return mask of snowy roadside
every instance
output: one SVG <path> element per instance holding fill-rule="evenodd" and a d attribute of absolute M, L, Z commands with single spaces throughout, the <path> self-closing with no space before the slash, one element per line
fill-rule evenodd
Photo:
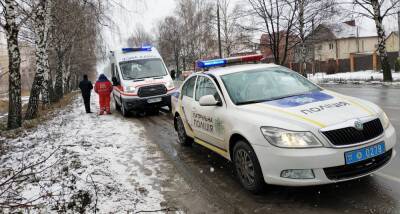
<path fill-rule="evenodd" d="M 95 210 L 100 213 L 124 213 L 131 212 L 170 209 L 162 193 L 163 189 L 162 184 L 163 180 L 180 179 L 166 171 L 171 167 L 156 146 L 148 143 L 143 133 L 145 128 L 122 118 L 111 116 L 99 116 L 95 114 L 85 114 L 79 97 L 69 106 L 60 112 L 51 120 L 39 126 L 35 130 L 23 137 L 14 140 L 0 139 L 0 213 L 11 211 L 5 207 L 10 205 L 22 212 L 32 211 L 40 213 L 56 213 L 60 212 L 75 213 L 94 212 Z M 14 176 L 21 177 L 14 182 L 7 181 Z M 95 99 L 91 106 L 95 106 Z"/>
<path fill-rule="evenodd" d="M 318 84 L 328 84 L 349 83 L 353 83 L 357 84 L 366 83 L 373 84 L 394 85 L 400 85 L 400 73 L 392 73 L 393 81 L 392 83 L 386 83 L 382 82 L 383 80 L 383 73 L 370 70 L 366 71 L 348 72 L 343 73 L 329 74 L 323 73 L 309 74 L 308 79 Z"/>
<path fill-rule="evenodd" d="M 21 97 L 22 105 L 23 106 L 25 105 L 28 104 L 29 100 L 29 96 L 23 96 Z M 8 114 L 9 113 L 0 111 L 0 119 L 6 117 Z M 2 97 L 4 98 L 0 98 L 0 102 L 8 102 L 8 97 Z"/>

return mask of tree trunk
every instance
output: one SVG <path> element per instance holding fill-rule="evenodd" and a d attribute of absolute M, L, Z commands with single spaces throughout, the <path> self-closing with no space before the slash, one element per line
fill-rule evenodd
<path fill-rule="evenodd" d="M 5 0 L 5 19 L 6 23 L 4 28 L 6 32 L 8 52 L 9 62 L 9 106 L 8 121 L 7 125 L 8 129 L 14 129 L 22 126 L 22 115 L 21 92 L 21 85 L 20 62 L 21 64 L 20 52 L 18 44 L 18 35 L 19 31 L 18 26 L 16 22 L 16 11 L 17 3 L 13 0 Z"/>
<path fill-rule="evenodd" d="M 61 50 L 57 50 L 57 67 L 55 84 L 55 88 L 54 90 L 55 94 L 54 96 L 56 101 L 60 100 L 63 96 L 63 77 L 65 68 L 64 67 L 64 54 Z"/>
<path fill-rule="evenodd" d="M 63 63 L 65 64 L 64 67 L 65 71 L 64 76 L 64 92 L 65 94 L 70 92 L 71 90 L 71 63 L 74 47 L 73 42 L 72 44 L 68 54 L 68 58 L 67 62 Z"/>
<path fill-rule="evenodd" d="M 383 73 L 383 80 L 386 81 L 393 81 L 392 77 L 391 68 L 389 63 L 388 56 L 386 48 L 386 40 L 385 42 L 386 37 L 382 22 L 383 22 L 383 18 L 380 11 L 380 4 L 378 0 L 372 0 L 371 3 L 374 13 L 374 19 L 377 31 L 378 37 L 378 50 L 380 58 L 381 66 Z"/>
<path fill-rule="evenodd" d="M 299 45 L 300 49 L 300 53 L 299 68 L 300 74 L 301 74 L 306 77 L 307 77 L 307 73 L 306 75 L 304 64 L 306 63 L 306 55 L 305 36 L 305 29 L 304 31 L 305 26 L 304 11 L 304 6 L 305 0 L 300 0 L 299 5 L 299 33 L 300 39 L 301 41 Z"/>
<path fill-rule="evenodd" d="M 45 57 L 47 50 L 46 51 L 45 30 L 45 10 L 46 0 L 39 1 L 39 4 L 35 16 L 35 44 L 36 66 L 36 71 L 33 83 L 31 89 L 28 107 L 25 117 L 28 120 L 36 118 L 38 115 L 39 97 L 43 87 L 44 73 L 45 68 L 46 64 Z M 46 100 L 48 100 L 48 95 L 46 95 Z"/>
<path fill-rule="evenodd" d="M 43 74 L 44 72 L 43 78 L 42 89 L 42 99 L 44 106 L 50 104 L 52 100 L 53 90 L 52 84 L 51 73 L 49 63 L 49 44 L 50 40 L 49 38 L 50 34 L 49 31 L 51 23 L 51 17 L 52 1 L 54 0 L 44 0 L 42 1 L 46 1 L 46 5 L 45 22 L 44 36 L 45 46 L 44 59 L 43 57 L 44 63 L 43 69 L 44 68 Z"/>

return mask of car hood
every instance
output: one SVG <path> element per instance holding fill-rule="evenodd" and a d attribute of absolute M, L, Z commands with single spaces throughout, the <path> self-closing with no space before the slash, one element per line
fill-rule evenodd
<path fill-rule="evenodd" d="M 353 119 L 375 116 L 380 112 L 380 109 L 375 105 L 369 102 L 355 98 L 339 94 L 331 91 L 324 90 L 275 100 L 259 103 L 239 106 L 241 109 L 248 112 L 253 112 L 262 118 L 262 115 L 267 115 L 277 117 L 276 119 L 285 121 L 286 123 L 307 124 L 314 126 L 318 128 L 323 128 L 344 122 Z"/>

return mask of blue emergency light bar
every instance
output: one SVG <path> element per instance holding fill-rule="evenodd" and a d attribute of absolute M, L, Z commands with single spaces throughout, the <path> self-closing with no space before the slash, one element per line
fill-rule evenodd
<path fill-rule="evenodd" d="M 223 59 L 203 60 L 198 60 L 197 63 L 197 67 L 200 68 L 204 69 L 206 68 L 220 66 L 225 66 L 225 65 L 241 63 L 246 62 L 254 62 L 261 61 L 263 57 L 261 54 L 254 54 L 256 55 L 251 55 L 235 57 L 227 58 Z"/>
<path fill-rule="evenodd" d="M 227 64 L 227 63 L 226 59 L 216 59 L 214 60 L 198 61 L 197 62 L 197 66 L 200 68 L 205 68 L 218 66 L 222 66 Z"/>
<path fill-rule="evenodd" d="M 152 51 L 152 46 L 141 46 L 143 47 L 129 48 L 122 48 L 122 52 L 125 53 L 131 52 L 144 51 Z"/>

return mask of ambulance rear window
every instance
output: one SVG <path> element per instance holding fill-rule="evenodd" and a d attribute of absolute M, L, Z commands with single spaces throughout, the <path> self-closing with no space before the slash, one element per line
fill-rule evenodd
<path fill-rule="evenodd" d="M 141 79 L 154 77 L 158 77 L 167 75 L 167 72 L 163 63 L 161 59 L 140 59 L 136 60 L 122 62 L 120 63 L 120 67 L 123 79 L 126 80 Z"/>

